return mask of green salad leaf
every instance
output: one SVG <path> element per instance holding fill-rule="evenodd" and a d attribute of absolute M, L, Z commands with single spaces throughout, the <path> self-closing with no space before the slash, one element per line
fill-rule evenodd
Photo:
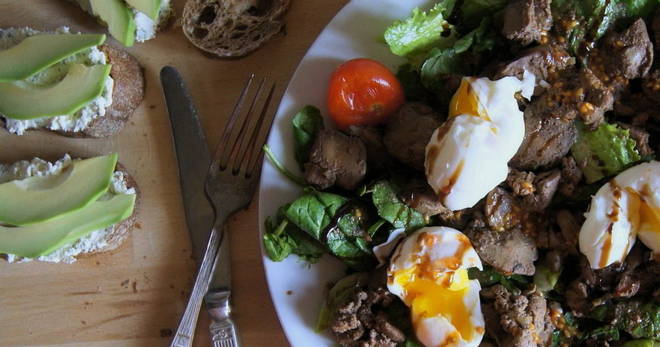
<path fill-rule="evenodd" d="M 660 305 L 652 302 L 644 303 L 633 300 L 619 302 L 614 305 L 614 316 L 617 318 L 615 326 L 619 329 L 627 332 L 635 338 L 645 338 L 660 339 Z"/>
<path fill-rule="evenodd" d="M 460 7 L 464 27 L 472 28 L 479 25 L 483 18 L 492 16 L 495 13 L 503 9 L 511 0 L 465 0 Z"/>
<path fill-rule="evenodd" d="M 469 51 L 477 53 L 490 50 L 494 47 L 495 42 L 489 34 L 492 34 L 489 18 L 485 18 L 478 27 L 473 30 L 459 39 L 450 47 L 432 49 L 428 57 L 421 66 L 420 73 L 421 80 L 424 86 L 431 90 L 437 89 L 436 85 L 440 77 L 446 74 L 452 74 L 468 75 L 472 74 L 472 68 L 469 64 L 469 59 L 465 59 L 465 53 Z"/>
<path fill-rule="evenodd" d="M 590 131 L 583 127 L 579 127 L 579 135 L 578 140 L 571 149 L 571 153 L 578 163 L 586 163 L 582 170 L 586 178 L 587 183 L 593 183 L 605 177 L 617 174 L 625 169 L 629 165 L 641 159 L 640 155 L 636 148 L 636 142 L 631 138 L 628 130 L 624 130 L 613 124 L 603 123 L 596 130 Z"/>
<path fill-rule="evenodd" d="M 455 4 L 455 0 L 441 0 L 431 9 L 427 11 L 423 11 L 418 8 L 413 9 L 411 16 L 404 20 L 398 20 L 388 27 L 384 33 L 384 37 L 391 50 L 395 55 L 411 57 L 413 55 L 422 54 L 433 47 L 452 42 L 453 38 L 443 36 L 444 33 L 451 32 L 451 26 L 446 19 L 451 13 Z"/>
<path fill-rule="evenodd" d="M 482 271 L 477 268 L 468 268 L 468 278 L 472 280 L 477 279 L 482 287 L 487 287 L 499 283 L 510 291 L 513 295 L 519 295 L 521 292 L 520 286 L 527 286 L 531 281 L 529 277 L 521 275 L 505 275 L 500 273 L 490 266 L 484 266 Z"/>
<path fill-rule="evenodd" d="M 561 272 L 555 272 L 551 270 L 546 266 L 542 264 L 536 265 L 536 270 L 534 274 L 534 283 L 538 289 L 542 292 L 547 292 L 553 289 L 557 283 L 559 279 Z"/>
<path fill-rule="evenodd" d="M 294 145 L 295 157 L 301 167 L 308 161 L 310 151 L 317 134 L 324 127 L 323 119 L 320 110 L 313 106 L 307 105 L 302 109 L 293 117 L 292 121 L 294 140 Z"/>
<path fill-rule="evenodd" d="M 623 347 L 653 347 L 657 345 L 653 339 L 639 339 L 637 340 L 633 340 L 625 342 L 622 346 Z"/>
<path fill-rule="evenodd" d="M 289 205 L 284 205 L 280 210 L 275 218 L 268 217 L 265 224 L 266 230 L 263 236 L 264 249 L 271 260 L 276 261 L 282 261 L 290 255 L 294 254 L 311 263 L 316 263 L 325 251 L 323 246 L 317 241 L 292 223 L 284 216 L 284 212 Z"/>
<path fill-rule="evenodd" d="M 617 327 L 610 325 L 604 325 L 606 326 L 601 326 L 591 331 L 586 333 L 582 338 L 583 340 L 589 338 L 597 340 L 612 341 L 618 341 L 620 338 L 619 330 Z"/>
<path fill-rule="evenodd" d="M 326 299 L 317 319 L 316 327 L 315 328 L 316 332 L 321 332 L 330 327 L 335 318 L 335 314 L 338 308 L 339 307 L 347 303 L 360 287 L 364 285 L 368 280 L 369 277 L 367 273 L 354 273 L 343 278 L 336 282 L 332 288 L 328 292 Z"/>
<path fill-rule="evenodd" d="M 295 225 L 316 239 L 320 241 L 322 231 L 329 225 L 332 219 L 340 208 L 349 200 L 339 195 L 312 190 L 309 190 L 289 205 L 284 212 L 286 217 Z"/>
<path fill-rule="evenodd" d="M 405 94 L 406 101 L 416 101 L 428 103 L 431 99 L 432 95 L 428 89 L 422 84 L 420 73 L 410 64 L 404 64 L 399 67 L 396 75 L 402 86 Z"/>
<path fill-rule="evenodd" d="M 631 20 L 635 18 L 648 16 L 658 4 L 658 0 L 554 0 L 552 4 L 553 18 L 575 18 L 575 25 L 570 25 L 563 28 L 561 33 L 567 38 L 571 52 L 575 55 L 579 55 L 580 46 L 586 41 L 595 41 L 601 38 L 610 29 L 616 24 L 622 20 Z"/>
<path fill-rule="evenodd" d="M 372 201 L 377 210 L 379 216 L 390 223 L 397 228 L 404 228 L 409 232 L 417 229 L 426 225 L 427 221 L 422 214 L 411 208 L 401 201 L 397 195 L 396 188 L 391 182 L 385 180 L 381 180 L 372 185 L 368 192 L 372 193 Z"/>

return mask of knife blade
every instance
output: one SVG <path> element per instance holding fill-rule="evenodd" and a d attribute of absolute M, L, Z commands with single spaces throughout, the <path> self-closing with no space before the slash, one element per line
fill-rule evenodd
<path fill-rule="evenodd" d="M 204 184 L 207 172 L 211 161 L 207 143 L 191 98 L 187 88 L 179 72 L 174 67 L 166 66 L 161 71 L 160 76 L 171 124 L 175 150 L 179 171 L 179 177 L 186 221 L 191 240 L 193 257 L 198 264 L 201 262 L 214 218 L 214 211 L 204 192 Z"/>

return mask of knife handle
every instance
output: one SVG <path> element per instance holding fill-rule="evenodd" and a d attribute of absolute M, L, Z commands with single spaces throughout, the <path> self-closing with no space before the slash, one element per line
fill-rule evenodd
<path fill-rule="evenodd" d="M 211 281 L 215 258 L 218 251 L 221 235 L 216 228 L 212 228 L 206 250 L 195 281 L 194 286 L 183 316 L 180 322 L 175 336 L 170 346 L 173 347 L 187 347 L 192 346 L 196 325 L 204 296 L 208 289 Z"/>
<path fill-rule="evenodd" d="M 238 334 L 236 326 L 231 318 L 230 295 L 230 290 L 223 289 L 221 290 L 215 290 L 208 293 L 205 298 L 207 305 L 208 311 L 212 319 L 210 326 L 210 334 L 213 347 L 239 347 Z"/>

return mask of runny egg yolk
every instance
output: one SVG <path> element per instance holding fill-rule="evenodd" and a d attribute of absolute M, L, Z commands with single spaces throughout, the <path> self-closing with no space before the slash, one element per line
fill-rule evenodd
<path fill-rule="evenodd" d="M 473 88 L 467 79 L 463 79 L 458 89 L 452 97 L 449 109 L 449 117 L 454 117 L 460 115 L 469 115 L 479 117 L 485 120 L 490 121 L 486 111 L 480 106 L 477 96 L 474 92 Z"/>
<path fill-rule="evenodd" d="M 404 301 L 411 309 L 412 320 L 416 323 L 419 319 L 440 316 L 449 320 L 464 340 L 472 340 L 475 329 L 470 319 L 470 313 L 463 300 L 469 289 L 469 280 L 466 268 L 454 271 L 446 272 L 436 278 L 427 278 L 417 265 L 407 269 L 399 271 L 395 275 L 394 281 L 404 288 Z"/>
<path fill-rule="evenodd" d="M 628 208 L 629 217 L 634 230 L 637 231 L 643 225 L 645 230 L 651 230 L 655 232 L 660 232 L 660 209 L 654 207 L 647 203 L 644 198 L 644 192 L 640 193 L 629 187 L 624 188 L 630 196 L 629 200 L 630 204 Z M 634 215 L 634 211 L 639 211 L 639 215 Z"/>

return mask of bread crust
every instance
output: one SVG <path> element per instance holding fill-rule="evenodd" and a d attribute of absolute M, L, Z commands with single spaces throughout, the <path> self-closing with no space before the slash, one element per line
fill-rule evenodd
<path fill-rule="evenodd" d="M 108 64 L 112 64 L 110 75 L 114 79 L 114 84 L 112 96 L 112 103 L 106 110 L 106 114 L 93 120 L 88 127 L 79 132 L 56 130 L 52 130 L 44 128 L 39 128 L 29 129 L 26 131 L 47 131 L 56 133 L 66 137 L 81 138 L 99 138 L 112 136 L 121 131 L 132 115 L 144 98 L 145 92 L 145 80 L 143 71 L 137 59 L 123 50 L 110 45 L 102 45 L 99 49 L 106 54 Z M 6 123 L 0 117 L 0 124 L 6 129 Z"/>
<path fill-rule="evenodd" d="M 245 0 L 188 0 L 185 5 L 182 17 L 182 25 L 185 36 L 198 48 L 219 57 L 241 57 L 253 52 L 270 39 L 283 33 L 286 25 L 279 19 L 289 7 L 289 0 L 271 0 L 267 1 Z"/>

